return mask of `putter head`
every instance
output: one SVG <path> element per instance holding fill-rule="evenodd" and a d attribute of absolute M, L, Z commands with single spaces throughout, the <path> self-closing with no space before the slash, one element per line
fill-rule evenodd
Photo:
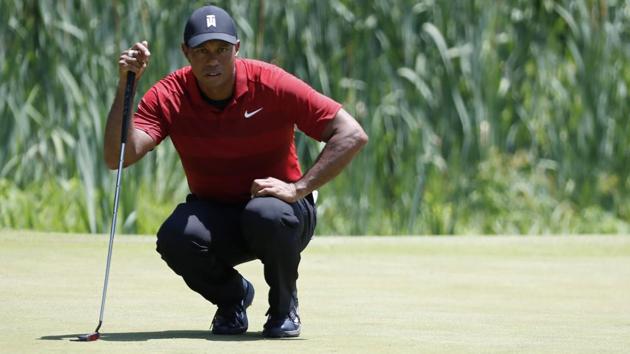
<path fill-rule="evenodd" d="M 93 332 L 93 333 L 82 335 L 77 337 L 79 341 L 95 341 L 99 339 L 100 337 L 100 333 L 98 332 Z"/>

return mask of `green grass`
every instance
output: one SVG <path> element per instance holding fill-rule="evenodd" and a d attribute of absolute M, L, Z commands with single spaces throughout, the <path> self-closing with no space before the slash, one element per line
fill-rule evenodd
<path fill-rule="evenodd" d="M 235 337 L 211 336 L 207 330 L 214 309 L 199 296 L 189 291 L 180 279 L 168 270 L 154 250 L 154 237 L 117 236 L 115 246 L 102 340 L 91 343 L 71 342 L 74 335 L 92 331 L 97 323 L 107 243 L 106 236 L 57 234 L 5 231 L 0 234 L 0 340 L 3 352 L 101 352 L 114 353 L 135 352 L 296 353 L 393 353 L 458 352 L 614 353 L 629 352 L 630 346 L 630 236 L 532 237 L 402 237 L 380 238 L 323 237 L 314 239 L 303 255 L 299 282 L 303 332 L 298 340 L 263 340 L 260 335 L 266 309 L 266 287 L 259 262 L 251 262 L 238 267 L 256 286 L 257 294 L 249 313 L 250 329 L 247 335 Z"/>

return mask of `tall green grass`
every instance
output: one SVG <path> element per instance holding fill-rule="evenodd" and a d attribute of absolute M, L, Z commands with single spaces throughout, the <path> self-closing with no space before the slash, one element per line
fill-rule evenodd
<path fill-rule="evenodd" d="M 630 217 L 630 135 L 628 93 L 630 82 L 630 0 L 534 1 L 440 1 L 434 0 L 318 1 L 295 0 L 283 1 L 216 1 L 232 13 L 240 30 L 242 56 L 274 62 L 344 104 L 371 136 L 370 143 L 343 174 L 321 190 L 319 234 L 406 234 L 628 232 Z M 126 2 L 0 0 L 0 140 L 0 227 L 89 232 L 106 232 L 111 215 L 114 174 L 102 163 L 102 131 L 117 80 L 116 57 L 136 40 L 148 39 L 152 55 L 150 66 L 139 85 L 139 95 L 162 76 L 186 63 L 179 49 L 185 19 L 201 2 L 172 2 L 157 0 Z M 124 171 L 120 221 L 123 232 L 153 233 L 188 189 L 175 151 L 167 141 L 138 164 Z M 312 163 L 321 147 L 298 134 L 298 148 L 305 168 Z"/>

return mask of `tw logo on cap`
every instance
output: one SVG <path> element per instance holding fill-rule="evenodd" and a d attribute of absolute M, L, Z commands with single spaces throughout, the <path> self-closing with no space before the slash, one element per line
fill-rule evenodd
<path fill-rule="evenodd" d="M 216 28 L 217 27 L 216 23 L 216 19 L 215 15 L 208 15 L 207 14 L 206 19 L 207 28 L 214 27 Z"/>

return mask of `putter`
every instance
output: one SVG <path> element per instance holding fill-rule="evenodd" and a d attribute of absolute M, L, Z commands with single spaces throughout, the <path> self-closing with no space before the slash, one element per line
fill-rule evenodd
<path fill-rule="evenodd" d="M 126 85 L 124 94 L 123 111 L 121 131 L 121 142 L 119 162 L 118 166 L 115 192 L 113 216 L 111 225 L 108 251 L 105 274 L 102 296 L 99 319 L 98 325 L 93 333 L 78 336 L 78 341 L 94 341 L 100 338 L 99 330 L 103 322 L 104 311 L 111 259 L 114 238 L 116 226 L 120 188 L 121 178 L 121 174 L 123 167 L 125 148 L 127 137 L 127 132 L 128 128 L 133 86 L 135 81 L 135 73 L 128 70 Z"/>

